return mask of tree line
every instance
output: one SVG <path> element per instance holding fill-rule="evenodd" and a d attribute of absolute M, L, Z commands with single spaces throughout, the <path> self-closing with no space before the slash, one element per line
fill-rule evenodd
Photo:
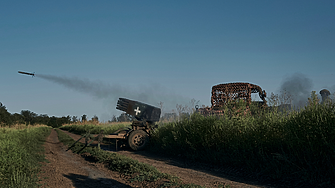
<path fill-rule="evenodd" d="M 64 124 L 71 123 L 72 123 L 71 117 L 70 116 L 56 117 L 54 116 L 50 117 L 46 114 L 41 114 L 39 115 L 31 111 L 27 110 L 22 110 L 21 113 L 16 113 L 12 114 L 8 112 L 5 106 L 0 102 L 0 126 L 9 126 L 17 124 L 22 124 L 31 125 L 42 124 L 54 127 L 59 127 Z"/>
<path fill-rule="evenodd" d="M 27 110 L 23 110 L 19 113 L 17 113 L 11 114 L 1 102 L 0 103 L 0 127 L 3 126 L 9 126 L 17 124 L 22 124 L 31 125 L 42 124 L 50 126 L 55 128 L 67 124 L 79 122 L 84 122 L 88 121 L 87 119 L 87 115 L 83 115 L 79 119 L 78 116 L 69 116 L 56 117 L 54 116 L 50 117 L 46 114 L 41 114 L 39 115 L 31 111 Z M 109 122 L 121 122 L 130 121 L 133 119 L 128 115 L 124 113 L 117 117 L 114 114 L 112 118 Z M 99 119 L 98 118 L 95 114 L 90 121 L 95 123 L 99 123 Z"/>

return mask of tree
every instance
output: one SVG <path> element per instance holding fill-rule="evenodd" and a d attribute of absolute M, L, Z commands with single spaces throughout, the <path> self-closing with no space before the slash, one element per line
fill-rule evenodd
<path fill-rule="evenodd" d="M 7 110 L 5 106 L 0 102 L 0 125 L 2 124 L 7 125 L 11 125 L 12 123 L 11 115 Z"/>
<path fill-rule="evenodd" d="M 35 122 L 37 114 L 28 110 L 23 110 L 22 109 L 21 114 L 23 117 L 26 124 L 27 125 L 33 125 L 37 122 Z"/>
<path fill-rule="evenodd" d="M 82 120 L 82 122 L 86 122 L 87 120 L 87 114 L 86 116 L 85 114 L 81 116 Z"/>
<path fill-rule="evenodd" d="M 66 122 L 67 124 L 71 123 L 71 116 L 69 115 L 67 116 L 66 117 Z"/>
<path fill-rule="evenodd" d="M 132 116 L 128 114 L 124 113 L 122 113 L 117 119 L 118 122 L 128 122 L 132 121 Z"/>
<path fill-rule="evenodd" d="M 111 121 L 108 122 L 117 122 L 116 116 L 114 114 Z"/>
<path fill-rule="evenodd" d="M 98 117 L 95 115 L 94 115 L 91 120 L 92 120 L 93 123 L 99 123 Z"/>
<path fill-rule="evenodd" d="M 49 121 L 49 116 L 46 114 L 41 114 L 35 118 L 35 122 L 36 124 L 40 124 L 47 125 Z"/>
<path fill-rule="evenodd" d="M 77 116 L 72 116 L 72 122 L 74 123 L 79 121 Z"/>
<path fill-rule="evenodd" d="M 16 113 L 11 115 L 12 123 L 19 124 L 24 124 L 25 123 L 24 118 L 21 114 Z"/>
<path fill-rule="evenodd" d="M 57 128 L 61 126 L 62 126 L 61 121 L 59 120 L 60 119 L 54 116 L 53 116 L 51 117 L 50 118 L 50 119 L 47 125 L 53 127 L 53 128 Z"/>
<path fill-rule="evenodd" d="M 60 123 L 62 127 L 63 124 L 67 124 L 71 123 L 71 118 L 68 114 L 68 116 L 64 117 L 66 116 L 62 116 L 61 118 L 58 118 L 59 125 Z"/>

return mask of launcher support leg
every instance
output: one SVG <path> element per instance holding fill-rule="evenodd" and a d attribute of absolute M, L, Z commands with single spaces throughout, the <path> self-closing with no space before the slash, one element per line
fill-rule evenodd
<path fill-rule="evenodd" d="M 100 144 L 102 143 L 104 135 L 104 133 L 103 135 L 104 131 L 101 131 L 97 137 L 98 143 L 98 147 L 100 150 Z"/>
<path fill-rule="evenodd" d="M 87 146 L 90 139 L 90 132 L 89 130 L 86 134 L 85 139 L 85 148 Z"/>
<path fill-rule="evenodd" d="M 70 149 L 78 142 L 84 137 L 86 136 L 84 134 L 83 136 L 71 145 L 66 151 L 68 151 Z"/>

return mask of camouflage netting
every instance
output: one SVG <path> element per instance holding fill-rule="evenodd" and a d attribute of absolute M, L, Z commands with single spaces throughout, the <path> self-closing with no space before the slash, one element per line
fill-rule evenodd
<path fill-rule="evenodd" d="M 265 105 L 266 105 L 266 99 L 265 101 L 266 94 L 265 90 L 263 90 L 258 86 L 253 84 L 247 83 L 229 83 L 225 84 L 220 84 L 212 87 L 212 95 L 211 100 L 212 108 L 216 107 L 220 107 L 224 105 L 229 101 L 232 101 L 238 99 L 242 99 L 249 103 L 251 102 L 251 94 L 254 93 L 258 93 L 260 98 L 262 99 Z"/>

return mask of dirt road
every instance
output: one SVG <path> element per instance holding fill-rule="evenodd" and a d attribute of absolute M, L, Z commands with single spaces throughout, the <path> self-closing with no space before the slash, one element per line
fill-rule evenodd
<path fill-rule="evenodd" d="M 56 131 L 52 130 L 52 131 L 45 144 L 46 158 L 50 163 L 45 163 L 42 169 L 43 172 L 41 176 L 43 187 L 125 187 L 147 187 L 134 183 L 132 183 L 121 177 L 119 173 L 108 170 L 101 164 L 91 163 L 87 161 L 81 156 L 70 151 L 65 152 L 67 148 L 60 142 L 59 143 Z M 199 165 L 187 163 L 187 162 L 148 153 L 144 151 L 138 152 L 128 151 L 126 150 L 116 151 L 122 155 L 138 160 L 140 162 L 147 163 L 155 167 L 162 172 L 177 176 L 185 183 L 191 183 L 208 187 L 217 187 L 220 185 L 228 185 L 231 187 L 248 187 L 252 188 L 261 187 L 271 187 L 269 186 L 257 186 L 257 182 L 247 181 L 240 177 L 235 177 L 223 172 L 219 169 L 199 164 Z M 80 136 L 64 131 L 63 131 L 76 140 L 80 138 Z M 111 152 L 115 152 L 114 147 L 102 147 L 102 148 Z M 43 177 L 47 177 L 47 179 L 43 179 Z"/>
<path fill-rule="evenodd" d="M 42 187 L 60 188 L 89 187 L 99 187 L 103 188 L 104 187 L 109 188 L 114 187 L 127 188 L 133 186 L 126 185 L 126 182 L 121 179 L 119 173 L 113 172 L 108 170 L 101 164 L 90 163 L 86 161 L 79 155 L 71 153 L 71 150 L 66 152 L 66 148 L 63 144 L 59 142 L 56 130 L 52 130 L 51 134 L 47 139 L 44 145 L 45 149 L 45 153 L 46 159 L 50 162 L 44 164 L 41 170 L 40 176 Z"/>

